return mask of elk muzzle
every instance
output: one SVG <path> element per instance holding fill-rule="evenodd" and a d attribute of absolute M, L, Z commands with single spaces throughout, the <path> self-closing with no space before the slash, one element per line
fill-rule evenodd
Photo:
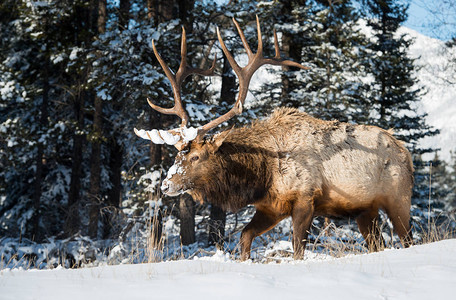
<path fill-rule="evenodd" d="M 161 189 L 164 194 L 168 196 L 176 196 L 180 194 L 185 193 L 188 189 L 188 184 L 186 179 L 184 176 L 185 172 L 180 161 L 177 161 L 168 171 L 167 177 L 163 181 L 161 185 Z"/>
<path fill-rule="evenodd" d="M 184 193 L 184 192 L 181 187 L 180 187 L 170 180 L 169 179 L 165 179 L 162 183 L 161 185 L 161 189 L 164 194 L 168 196 L 176 196 L 180 194 Z"/>

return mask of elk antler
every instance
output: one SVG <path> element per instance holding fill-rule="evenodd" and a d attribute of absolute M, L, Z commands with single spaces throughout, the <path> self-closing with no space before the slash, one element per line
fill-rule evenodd
<path fill-rule="evenodd" d="M 303 69 L 310 69 L 307 67 L 303 66 L 299 63 L 281 58 L 277 35 L 274 28 L 274 34 L 275 56 L 272 58 L 267 58 L 263 57 L 263 45 L 258 15 L 256 17 L 258 40 L 258 46 L 257 51 L 255 54 L 251 51 L 244 34 L 237 21 L 233 18 L 233 21 L 236 27 L 248 56 L 248 64 L 244 67 L 241 68 L 228 50 L 222 38 L 218 26 L 217 29 L 217 35 L 223 51 L 227 58 L 233 70 L 236 74 L 239 80 L 239 93 L 236 101 L 232 109 L 223 115 L 211 121 L 198 129 L 197 142 L 201 142 L 205 134 L 212 129 L 242 112 L 244 102 L 247 95 L 249 83 L 253 75 L 257 69 L 266 64 L 275 65 L 282 65 L 291 66 Z"/>
<path fill-rule="evenodd" d="M 182 26 L 181 53 L 181 62 L 178 70 L 175 75 L 161 57 L 155 47 L 154 41 L 152 41 L 153 51 L 171 84 L 173 91 L 175 103 L 172 108 L 164 108 L 156 105 L 147 99 L 148 102 L 151 107 L 161 113 L 168 114 L 174 114 L 180 117 L 182 121 L 180 128 L 167 131 L 159 130 L 145 131 L 143 130 L 139 131 L 135 129 L 135 133 L 142 138 L 148 139 L 156 143 L 167 143 L 175 146 L 179 149 L 185 142 L 196 138 L 196 142 L 201 142 L 207 132 L 224 122 L 241 113 L 245 99 L 247 95 L 249 83 L 253 75 L 257 69 L 266 64 L 274 65 L 291 66 L 303 69 L 310 69 L 296 62 L 282 58 L 280 52 L 276 31 L 274 30 L 275 57 L 271 58 L 267 58 L 263 57 L 263 44 L 258 16 L 256 16 L 257 29 L 258 35 L 258 48 L 255 54 L 251 51 L 244 34 L 237 21 L 233 18 L 233 21 L 236 27 L 248 56 L 248 64 L 244 67 L 239 66 L 227 48 L 222 38 L 218 26 L 217 29 L 217 35 L 223 51 L 239 80 L 239 93 L 236 101 L 232 109 L 223 115 L 198 128 L 186 128 L 188 121 L 188 115 L 182 104 L 181 93 L 181 86 L 184 79 L 191 74 L 197 74 L 205 76 L 210 76 L 214 75 L 216 56 L 214 58 L 211 68 L 206 70 L 188 67 L 186 58 L 187 50 L 185 28 Z M 179 141 L 183 138 L 183 142 Z"/>
<path fill-rule="evenodd" d="M 155 46 L 154 40 L 152 40 L 153 51 L 156 57 L 163 69 L 172 86 L 174 96 L 175 104 L 173 108 L 163 108 L 154 104 L 147 98 L 148 102 L 151 107 L 161 113 L 168 114 L 174 114 L 178 116 L 182 119 L 181 127 L 187 126 L 188 120 L 188 116 L 182 104 L 181 95 L 181 85 L 187 76 L 193 74 L 197 74 L 205 76 L 212 76 L 214 73 L 216 59 L 216 55 L 215 55 L 211 68 L 206 70 L 188 67 L 187 64 L 187 49 L 185 28 L 182 25 L 181 52 L 181 62 L 178 70 L 174 76 L 171 70 L 161 57 Z"/>
<path fill-rule="evenodd" d="M 212 65 L 209 69 L 205 70 L 197 68 L 192 68 L 187 65 L 187 48 L 185 28 L 182 25 L 181 50 L 181 60 L 179 68 L 175 75 L 157 51 L 154 41 L 153 39 L 152 42 L 153 51 L 157 59 L 158 60 L 171 84 L 173 92 L 175 104 L 172 108 L 164 108 L 155 104 L 149 99 L 147 99 L 148 104 L 155 110 L 164 114 L 174 114 L 181 118 L 181 128 L 177 130 L 176 129 L 167 131 L 155 131 L 152 136 L 146 131 L 137 131 L 135 128 L 135 133 L 139 136 L 143 138 L 149 139 L 155 143 L 164 139 L 166 141 L 170 141 L 169 134 L 176 137 L 179 135 L 183 135 L 184 130 L 188 123 L 189 117 L 183 106 L 181 96 L 181 86 L 186 77 L 192 74 L 197 74 L 205 76 L 210 76 L 214 75 L 216 56 L 215 54 Z M 175 138 L 173 144 L 176 144 L 180 139 Z"/>

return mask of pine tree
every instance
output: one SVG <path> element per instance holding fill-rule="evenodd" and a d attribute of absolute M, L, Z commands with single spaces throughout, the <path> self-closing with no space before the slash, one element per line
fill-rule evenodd
<path fill-rule="evenodd" d="M 413 214 L 420 224 L 414 227 L 426 227 L 428 216 L 426 211 L 435 206 L 435 214 L 439 212 L 440 203 L 438 199 L 432 197 L 432 178 L 430 174 L 432 162 L 423 161 L 421 155 L 435 150 L 433 149 L 419 147 L 419 142 L 423 137 L 435 135 L 439 131 L 430 127 L 426 122 L 426 113 L 416 113 L 417 104 L 424 93 L 422 89 L 417 87 L 417 79 L 414 75 L 415 65 L 415 60 L 407 56 L 407 52 L 413 40 L 404 34 L 400 35 L 396 32 L 400 25 L 406 20 L 408 6 L 396 0 L 365 0 L 364 5 L 365 12 L 369 19 L 367 23 L 373 34 L 369 47 L 375 55 L 371 61 L 370 71 L 373 78 L 371 87 L 367 95 L 370 106 L 369 123 L 386 129 L 393 128 L 397 137 L 404 142 L 412 153 L 415 170 L 415 182 L 412 200 L 414 207 Z"/>
<path fill-rule="evenodd" d="M 415 173 L 414 172 L 415 182 L 412 206 L 413 221 L 415 230 L 426 232 L 430 229 L 430 226 L 439 226 L 443 224 L 447 225 L 454 221 L 449 204 L 449 199 L 451 199 L 451 181 L 448 180 L 451 174 L 448 170 L 447 163 L 439 158 L 437 152 L 432 161 L 423 161 L 420 155 L 416 155 L 414 159 Z"/>
<path fill-rule="evenodd" d="M 416 105 L 423 94 L 423 90 L 417 87 L 417 79 L 414 75 L 415 66 L 414 59 L 407 56 L 407 50 L 414 41 L 406 35 L 398 35 L 397 31 L 400 25 L 406 20 L 408 7 L 395 0 L 375 0 L 364 2 L 368 17 L 368 25 L 372 30 L 373 36 L 369 47 L 375 55 L 371 61 L 370 71 L 373 77 L 373 81 L 368 96 L 370 107 L 369 123 L 386 129 L 391 128 L 395 129 L 397 137 L 407 143 L 408 147 L 415 153 L 421 154 L 432 151 L 432 149 L 420 149 L 417 144 L 422 137 L 438 134 L 437 130 L 432 129 L 425 121 L 426 114 L 417 114 Z"/>
<path fill-rule="evenodd" d="M 277 24 L 278 31 L 282 34 L 282 42 L 285 53 L 293 59 L 310 66 L 310 70 L 304 72 L 300 71 L 288 70 L 281 76 L 281 93 L 277 92 L 279 88 L 276 84 L 266 84 L 262 90 L 263 98 L 272 98 L 272 106 L 285 106 L 300 107 L 314 116 L 326 119 L 334 119 L 362 123 L 366 121 L 364 93 L 368 85 L 362 80 L 365 76 L 370 53 L 365 51 L 366 38 L 356 26 L 359 17 L 349 1 L 307 1 L 306 6 L 302 6 L 301 1 L 283 2 L 273 6 L 269 5 L 264 8 L 265 19 Z"/>
<path fill-rule="evenodd" d="M 453 215 L 453 220 L 455 215 L 456 209 L 456 148 L 455 150 L 450 152 L 451 154 L 451 159 L 449 165 L 450 169 L 447 174 L 446 183 L 448 186 L 447 205 L 448 209 L 447 209 L 449 213 Z"/>
<path fill-rule="evenodd" d="M 56 217 L 59 213 L 55 201 L 63 201 L 66 197 L 65 179 L 69 170 L 64 162 L 68 148 L 62 138 L 63 134 L 68 134 L 68 129 L 63 118 L 67 111 L 58 111 L 59 117 L 56 117 L 56 102 L 49 99 L 59 99 L 58 77 L 63 73 L 57 62 L 59 53 L 66 44 L 68 38 L 59 26 L 65 23 L 71 9 L 65 3 L 57 2 L 39 2 L 26 5 L 12 1 L 1 7 L 10 13 L 9 17 L 2 20 L 5 27 L 15 31 L 13 35 L 3 36 L 2 53 L 2 69 L 8 70 L 12 81 L 17 83 L 15 88 L 20 97 L 2 97 L 6 109 L 1 122 L 6 141 L 11 140 L 5 146 L 4 150 L 8 157 L 5 163 L 10 172 L 4 177 L 6 190 L 6 202 L 9 204 L 0 217 L 5 218 L 9 233 L 15 233 L 17 229 L 25 236 L 41 240 L 45 234 L 58 232 L 61 227 L 61 219 Z M 11 226 L 10 222 L 17 222 L 17 226 Z M 14 31 L 2 31 L 7 34 Z"/>

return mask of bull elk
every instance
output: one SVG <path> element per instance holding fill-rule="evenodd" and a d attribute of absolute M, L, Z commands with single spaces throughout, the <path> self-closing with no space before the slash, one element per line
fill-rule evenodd
<path fill-rule="evenodd" d="M 174 108 L 162 108 L 148 100 L 150 106 L 161 113 L 178 115 L 182 120 L 180 128 L 167 131 L 161 130 L 135 130 L 138 136 L 151 140 L 156 143 L 166 143 L 174 145 L 179 151 L 161 186 L 163 192 L 171 197 L 187 192 L 196 200 L 206 200 L 226 210 L 236 211 L 248 205 L 255 205 L 256 211 L 250 223 L 243 229 L 240 240 L 241 258 L 248 260 L 253 239 L 271 229 L 284 218 L 292 217 L 294 258 L 302 259 L 307 238 L 313 217 L 320 216 L 355 218 L 359 228 L 370 250 L 378 250 L 381 233 L 378 227 L 379 209 L 386 212 L 404 246 L 412 245 L 412 237 L 409 223 L 413 175 L 413 168 L 409 152 L 390 132 L 374 126 L 357 125 L 334 121 L 324 121 L 292 108 L 278 108 L 266 120 L 254 121 L 250 126 L 228 129 L 212 136 L 205 135 L 211 130 L 241 112 L 251 77 L 258 68 L 266 64 L 307 68 L 299 64 L 281 57 L 277 36 L 274 30 L 275 58 L 263 58 L 263 46 L 259 22 L 257 16 L 258 48 L 256 53 L 252 52 L 238 23 L 233 20 L 248 56 L 248 64 L 241 68 L 228 50 L 217 27 L 217 35 L 223 51 L 239 80 L 239 93 L 233 108 L 223 115 L 198 128 L 187 127 L 189 117 L 183 106 L 180 95 L 181 82 L 190 74 L 214 75 L 215 57 L 211 68 L 207 70 L 189 68 L 186 62 L 186 40 L 184 27 L 182 33 L 180 66 L 175 76 L 156 50 L 153 42 L 153 50 L 172 86 L 175 102 Z"/>

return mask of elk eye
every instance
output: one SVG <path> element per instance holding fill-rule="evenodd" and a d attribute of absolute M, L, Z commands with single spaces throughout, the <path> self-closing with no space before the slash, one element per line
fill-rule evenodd
<path fill-rule="evenodd" d="M 193 162 L 197 161 L 198 159 L 199 161 L 199 156 L 196 155 L 196 156 L 191 157 L 190 161 Z"/>

